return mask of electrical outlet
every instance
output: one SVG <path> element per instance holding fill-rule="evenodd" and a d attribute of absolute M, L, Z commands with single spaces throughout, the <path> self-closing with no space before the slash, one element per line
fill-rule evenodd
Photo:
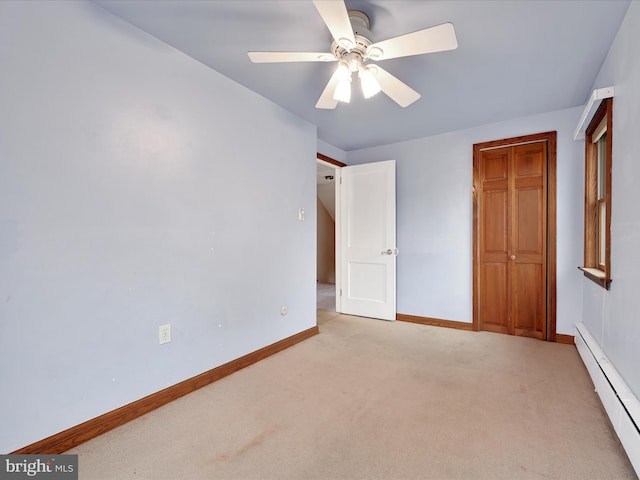
<path fill-rule="evenodd" d="M 161 344 L 165 344 L 171 342 L 171 325 L 169 324 L 164 324 L 166 325 L 161 325 L 159 328 L 159 343 Z"/>
<path fill-rule="evenodd" d="M 281 307 L 281 316 L 282 314 L 284 316 L 288 314 L 288 307 L 285 305 Z"/>

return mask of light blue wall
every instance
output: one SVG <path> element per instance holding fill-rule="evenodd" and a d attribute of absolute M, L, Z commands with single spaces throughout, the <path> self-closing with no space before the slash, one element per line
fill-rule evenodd
<path fill-rule="evenodd" d="M 631 2 L 628 12 L 594 85 L 594 89 L 613 85 L 616 89 L 613 104 L 613 136 L 611 223 L 611 274 L 613 279 L 610 290 L 606 291 L 587 279 L 583 279 L 584 301 L 584 323 L 614 366 L 623 377 L 636 396 L 640 397 L 640 187 L 640 2 Z"/>
<path fill-rule="evenodd" d="M 571 138 L 581 112 L 581 108 L 574 108 L 386 146 L 347 152 L 348 165 L 392 159 L 397 160 L 397 236 L 400 253 L 397 266 L 397 309 L 398 313 L 464 322 L 472 322 L 472 150 L 475 143 L 555 130 L 558 132 L 557 159 L 557 333 L 574 334 L 573 324 L 581 318 L 581 297 L 580 274 L 576 267 L 582 263 L 583 224 L 582 220 L 584 171 L 582 146 Z"/>
<path fill-rule="evenodd" d="M 333 159 L 341 162 L 346 163 L 347 152 L 319 139 L 318 138 L 317 146 L 318 152 L 323 154 Z"/>
<path fill-rule="evenodd" d="M 0 2 L 0 7 L 0 367 L 0 452 L 7 453 L 294 334 L 315 325 L 315 210 L 316 128 L 88 2 Z M 158 325 L 173 324 L 173 343 L 159 346 Z M 297 221 L 299 207 L 306 209 L 306 222 Z M 289 315 L 281 316 L 280 305 L 289 305 Z"/>

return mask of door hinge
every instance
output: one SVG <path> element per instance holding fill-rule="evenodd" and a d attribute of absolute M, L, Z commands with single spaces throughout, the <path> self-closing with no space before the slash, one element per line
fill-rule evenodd
<path fill-rule="evenodd" d="M 342 293 L 342 289 L 340 289 L 340 296 L 344 295 Z"/>

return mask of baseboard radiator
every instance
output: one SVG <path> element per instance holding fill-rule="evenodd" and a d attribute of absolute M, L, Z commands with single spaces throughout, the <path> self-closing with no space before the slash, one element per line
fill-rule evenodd
<path fill-rule="evenodd" d="M 622 378 L 604 354 L 583 323 L 576 323 L 576 329 L 575 344 L 582 359 L 590 375 L 602 403 L 636 473 L 640 476 L 640 403 L 635 395 L 630 390 Z"/>

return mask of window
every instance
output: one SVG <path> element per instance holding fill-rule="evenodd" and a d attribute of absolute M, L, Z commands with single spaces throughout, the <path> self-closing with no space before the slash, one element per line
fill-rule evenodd
<path fill-rule="evenodd" d="M 582 269 L 587 277 L 604 287 L 608 289 L 611 282 L 610 247 L 611 193 L 612 135 L 612 99 L 608 98 L 602 102 L 586 131 L 585 143 L 586 147 L 585 156 L 585 236 L 584 265 Z"/>

